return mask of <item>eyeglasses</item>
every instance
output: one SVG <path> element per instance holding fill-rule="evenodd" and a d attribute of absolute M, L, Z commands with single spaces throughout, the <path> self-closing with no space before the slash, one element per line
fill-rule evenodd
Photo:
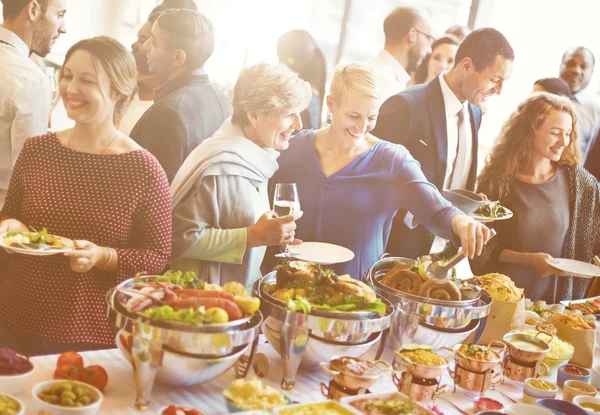
<path fill-rule="evenodd" d="M 429 43 L 433 43 L 435 40 L 435 38 L 431 35 L 427 33 L 421 31 L 417 29 L 415 29 L 416 32 L 421 34 L 425 36 L 431 42 Z"/>

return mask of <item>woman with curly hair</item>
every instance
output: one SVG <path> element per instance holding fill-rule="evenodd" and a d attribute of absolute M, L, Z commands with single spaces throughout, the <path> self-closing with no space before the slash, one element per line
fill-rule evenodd
<path fill-rule="evenodd" d="M 514 212 L 513 219 L 494 223 L 499 235 L 484 248 L 484 254 L 471 263 L 475 273 L 488 271 L 501 272 L 511 277 L 519 287 L 525 288 L 525 295 L 533 300 L 557 301 L 584 297 L 589 280 L 565 275 L 552 266 L 556 257 L 567 258 L 589 262 L 600 249 L 600 187 L 597 180 L 583 168 L 579 166 L 580 156 L 575 117 L 572 104 L 567 98 L 545 93 L 538 93 L 521 103 L 505 124 L 478 180 L 478 191 L 484 193 L 492 200 L 497 200 Z M 552 285 L 552 274 L 557 276 Z"/>

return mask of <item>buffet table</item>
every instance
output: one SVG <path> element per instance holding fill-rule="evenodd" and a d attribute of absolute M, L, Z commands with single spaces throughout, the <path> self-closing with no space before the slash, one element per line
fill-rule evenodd
<path fill-rule="evenodd" d="M 153 390 L 153 403 L 149 409 L 141 412 L 134 409 L 135 391 L 131 365 L 116 348 L 104 351 L 82 352 L 86 365 L 101 365 L 108 371 L 109 381 L 99 414 L 149 414 L 156 415 L 161 407 L 173 404 L 190 406 L 200 410 L 207 415 L 228 414 L 222 393 L 235 379 L 232 369 L 218 378 L 202 385 L 185 388 L 169 387 L 156 383 Z M 319 367 L 309 371 L 303 368 L 298 372 L 296 386 L 286 394 L 294 401 L 305 403 L 325 400 L 319 390 L 319 382 L 328 382 L 329 378 Z M 35 371 L 28 390 L 16 396 L 24 401 L 27 408 L 26 415 L 35 414 L 33 401 L 30 390 L 36 383 L 51 379 L 56 365 L 57 355 L 35 357 L 32 360 L 35 365 Z M 281 359 L 261 334 L 258 352 L 265 354 L 269 361 L 269 370 L 267 376 L 262 379 L 264 383 L 278 389 L 282 377 Z M 463 390 L 453 393 L 452 379 L 446 373 L 442 379 L 442 384 L 448 384 L 448 391 L 441 396 L 450 401 L 469 414 L 474 414 L 472 400 Z M 507 380 L 496 389 L 520 402 L 522 395 L 522 384 Z M 396 390 L 389 374 L 385 374 L 371 390 L 375 392 L 391 392 Z M 443 399 L 438 399 L 435 404 L 447 415 L 460 413 Z M 507 405 L 512 403 L 499 392 L 491 390 L 486 395 Z M 392 353 L 389 347 L 382 359 L 391 362 Z M 595 351 L 595 361 L 600 360 L 598 346 Z M 467 392 L 474 398 L 475 393 Z M 369 359 L 369 354 L 363 357 Z"/>

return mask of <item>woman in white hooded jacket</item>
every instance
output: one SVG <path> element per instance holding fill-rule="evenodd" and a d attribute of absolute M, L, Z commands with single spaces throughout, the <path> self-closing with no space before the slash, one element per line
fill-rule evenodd
<path fill-rule="evenodd" d="M 261 63 L 244 69 L 241 73 L 234 88 L 232 117 L 225 122 L 214 135 L 198 146 L 185 161 L 172 183 L 173 209 L 173 251 L 171 265 L 173 270 L 195 271 L 202 280 L 216 284 L 224 284 L 231 281 L 241 282 L 248 290 L 260 275 L 260 268 L 267 246 L 290 244 L 294 239 L 295 222 L 303 212 L 277 218 L 270 209 L 267 186 L 268 181 L 279 167 L 276 160 L 279 155 L 278 150 L 286 150 L 293 131 L 302 129 L 300 114 L 309 104 L 311 97 L 311 86 L 283 65 Z"/>

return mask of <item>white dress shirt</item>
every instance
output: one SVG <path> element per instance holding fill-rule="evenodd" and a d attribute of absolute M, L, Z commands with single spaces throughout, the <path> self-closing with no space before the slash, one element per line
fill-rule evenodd
<path fill-rule="evenodd" d="M 406 88 L 411 78 L 405 69 L 389 52 L 384 49 L 382 49 L 374 58 L 367 62 L 366 62 L 371 68 L 381 84 L 384 101 L 391 96 L 397 94 Z"/>
<path fill-rule="evenodd" d="M 139 98 L 139 94 L 137 92 L 133 98 L 124 115 L 120 122 L 119 129 L 120 131 L 129 136 L 133 128 L 145 112 L 154 104 L 154 100 L 147 101 L 143 101 Z"/>
<path fill-rule="evenodd" d="M 30 52 L 28 46 L 14 33 L 0 26 L 0 209 L 4 204 L 12 169 L 27 138 L 47 133 L 49 114 L 52 96 L 50 80 L 29 58 Z"/>
<path fill-rule="evenodd" d="M 445 108 L 447 132 L 447 161 L 444 184 L 444 189 L 449 189 L 451 178 L 455 188 L 466 189 L 468 182 L 470 169 L 472 162 L 472 149 L 473 141 L 471 128 L 463 129 L 464 133 L 460 145 L 465 147 L 465 165 L 456 171 L 460 174 L 460 178 L 452 178 L 454 172 L 453 170 L 458 153 L 458 140 L 459 118 L 457 114 L 464 108 L 467 110 L 462 113 L 466 115 L 463 122 L 468 126 L 471 126 L 470 115 L 468 108 L 468 101 L 461 103 L 445 81 L 445 71 L 439 77 Z"/>
<path fill-rule="evenodd" d="M 589 150 L 595 141 L 600 129 L 600 98 L 597 94 L 588 92 L 584 90 L 574 95 L 574 100 L 573 102 L 578 124 L 578 132 L 580 147 L 582 155 L 582 160 L 585 162 Z"/>

